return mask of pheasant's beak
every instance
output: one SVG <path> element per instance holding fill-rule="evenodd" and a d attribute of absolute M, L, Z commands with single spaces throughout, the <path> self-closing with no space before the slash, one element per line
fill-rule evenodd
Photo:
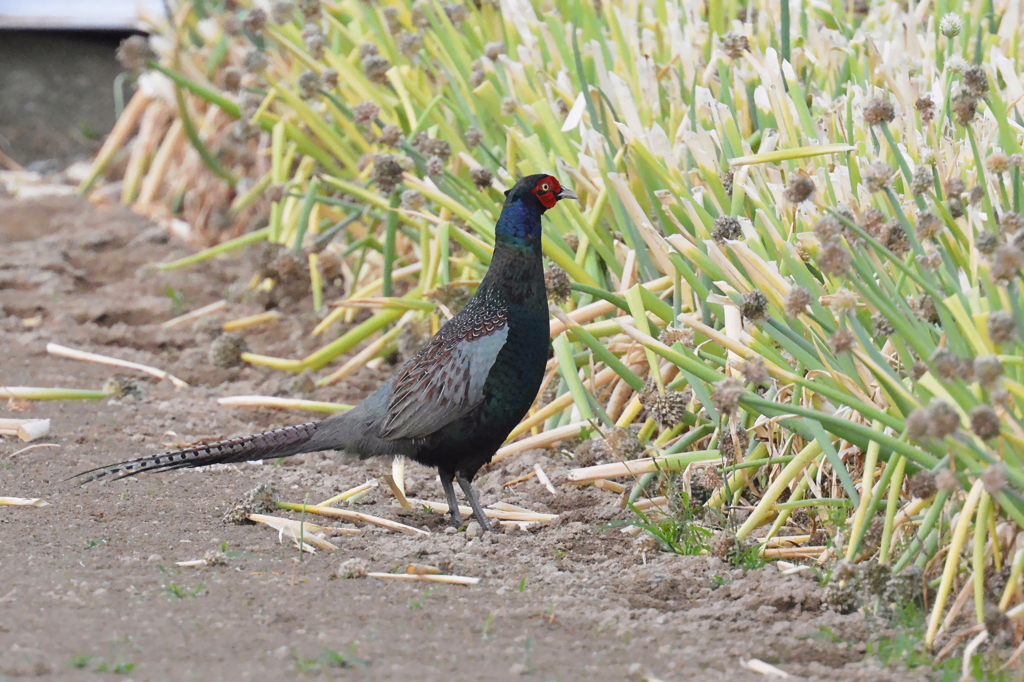
<path fill-rule="evenodd" d="M 571 190 L 563 187 L 561 191 L 555 196 L 560 200 L 565 199 L 573 199 L 579 201 L 579 198 L 577 194 Z"/>

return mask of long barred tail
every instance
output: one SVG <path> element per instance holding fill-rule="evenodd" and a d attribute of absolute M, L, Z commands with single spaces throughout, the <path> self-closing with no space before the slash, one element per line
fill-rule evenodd
<path fill-rule="evenodd" d="M 145 471 L 158 472 L 181 468 L 203 467 L 210 464 L 239 462 L 282 457 L 324 449 L 310 442 L 321 422 L 310 422 L 265 432 L 167 452 L 159 454 L 104 466 L 77 474 L 68 480 L 79 479 L 81 484 L 112 476 L 119 478 L 132 476 Z"/>

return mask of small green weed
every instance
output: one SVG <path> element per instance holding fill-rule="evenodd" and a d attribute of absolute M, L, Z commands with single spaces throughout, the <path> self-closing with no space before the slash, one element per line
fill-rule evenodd
<path fill-rule="evenodd" d="M 171 285 L 167 285 L 164 290 L 164 292 L 172 302 L 172 309 L 176 315 L 183 313 L 187 307 L 186 303 L 181 293 L 175 289 Z"/>
<path fill-rule="evenodd" d="M 172 582 L 161 587 L 161 591 L 168 593 L 170 601 L 183 600 L 187 598 L 196 598 L 203 594 L 205 587 L 201 582 L 193 591 L 183 586 Z"/>
<path fill-rule="evenodd" d="M 824 639 L 834 644 L 844 643 L 844 640 L 827 626 L 821 625 L 819 628 L 819 632 L 810 636 L 816 638 Z"/>
<path fill-rule="evenodd" d="M 884 667 L 898 662 L 910 669 L 926 667 L 933 671 L 927 678 L 936 682 L 958 682 L 961 678 L 963 660 L 961 655 L 955 655 L 938 662 L 925 644 L 926 613 L 916 604 L 911 603 L 899 607 L 891 613 L 888 623 L 894 633 L 870 639 L 866 644 L 866 656 L 875 659 Z M 971 661 L 971 679 L 987 682 L 1008 682 L 1019 678 L 1019 672 L 999 671 L 1001 661 L 987 654 L 976 654 Z M 820 632 L 810 637 L 824 639 L 834 644 L 845 643 L 844 639 L 829 628 L 821 625 Z"/>
<path fill-rule="evenodd" d="M 72 658 L 67 662 L 68 666 L 76 669 L 85 670 L 89 670 L 94 673 L 104 673 L 120 675 L 126 675 L 130 673 L 137 667 L 137 663 L 126 662 L 122 660 L 118 660 L 112 663 L 103 662 L 102 659 L 94 655 L 80 655 Z"/>
<path fill-rule="evenodd" d="M 72 658 L 68 661 L 68 666 L 78 669 L 86 669 L 95 657 L 95 656 L 80 655 Z"/>
<path fill-rule="evenodd" d="M 134 663 L 118 662 L 110 665 L 103 663 L 93 670 L 98 673 L 109 673 L 121 675 L 127 675 L 138 665 Z"/>
<path fill-rule="evenodd" d="M 417 598 L 409 604 L 409 608 L 413 610 L 419 609 L 423 609 L 423 604 L 432 594 L 435 590 L 435 587 L 431 587 L 426 590 Z"/>
<path fill-rule="evenodd" d="M 249 556 L 246 552 L 237 550 L 228 551 L 229 543 L 226 541 L 221 544 L 221 552 L 226 556 L 230 558 L 231 557 Z"/>
<path fill-rule="evenodd" d="M 535 647 L 535 639 L 531 636 L 528 635 L 524 646 L 523 663 L 527 671 L 532 670 L 532 657 Z"/>
<path fill-rule="evenodd" d="M 867 644 L 867 656 L 874 657 L 884 665 L 899 662 L 911 669 L 927 666 L 934 671 L 929 678 L 938 682 L 957 682 L 961 680 L 962 656 L 956 656 L 937 662 L 934 657 L 927 649 L 924 642 L 925 630 L 922 617 L 921 627 L 909 629 L 901 629 L 894 635 L 882 637 Z M 1001 662 L 984 654 L 977 654 L 972 657 L 970 679 L 987 682 L 1009 682 L 1018 678 L 1018 673 L 998 670 Z"/>
<path fill-rule="evenodd" d="M 316 672 L 331 668 L 365 668 L 370 665 L 369 661 L 351 654 L 347 656 L 325 647 L 319 657 L 315 659 L 304 659 L 300 654 L 295 653 L 297 671 L 304 673 Z"/>
<path fill-rule="evenodd" d="M 187 588 L 174 582 L 169 582 L 161 586 L 161 591 L 168 593 L 170 601 L 179 600 L 191 597 L 200 597 L 204 590 L 204 584 L 200 583 L 195 589 L 191 591 Z M 162 573 L 169 576 L 170 572 L 162 565 L 158 563 L 155 567 Z"/>
<path fill-rule="evenodd" d="M 487 618 L 483 627 L 481 637 L 483 639 L 488 639 L 490 635 L 490 630 L 492 626 L 495 619 L 495 616 L 492 612 Z"/>
<path fill-rule="evenodd" d="M 748 544 L 742 543 L 736 543 L 739 545 L 736 550 L 735 554 L 731 557 L 731 561 L 734 566 L 746 570 L 755 570 L 764 566 L 768 563 L 767 559 L 761 555 L 758 543 L 752 543 Z"/>
<path fill-rule="evenodd" d="M 654 521 L 646 514 L 631 503 L 629 507 L 639 518 L 635 520 L 616 520 L 605 525 L 602 529 L 609 529 L 627 525 L 641 528 L 655 537 L 663 549 L 682 555 L 696 555 L 708 550 L 708 541 L 713 533 L 711 529 L 696 524 L 688 504 L 680 507 L 683 511 L 675 516 L 667 517 L 659 521 Z"/>
<path fill-rule="evenodd" d="M 96 127 L 93 123 L 85 120 L 82 120 L 77 125 L 77 130 L 82 136 L 90 140 L 99 140 L 103 135 Z"/>

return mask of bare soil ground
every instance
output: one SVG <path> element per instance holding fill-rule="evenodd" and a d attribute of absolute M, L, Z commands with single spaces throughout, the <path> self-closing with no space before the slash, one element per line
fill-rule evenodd
<path fill-rule="evenodd" d="M 509 459 L 477 479 L 485 502 L 504 501 L 560 515 L 558 521 L 525 532 L 467 539 L 466 534 L 446 532 L 444 519 L 425 511 L 403 512 L 383 485 L 358 509 L 431 530 L 428 537 L 411 537 L 368 526 L 359 536 L 334 538 L 341 550 L 298 559 L 296 548 L 263 526 L 225 524 L 222 514 L 258 483 L 271 483 L 283 499 L 317 501 L 389 471 L 387 462 L 349 463 L 321 453 L 270 463 L 173 472 L 84 487 L 61 481 L 84 469 L 157 451 L 169 430 L 182 440 L 231 436 L 305 419 L 301 414 L 221 407 L 216 397 L 244 394 L 288 394 L 291 377 L 254 367 L 219 371 L 206 359 L 210 339 L 189 325 L 162 331 L 158 323 L 223 297 L 230 283 L 249 281 L 245 257 L 220 260 L 202 267 L 137 278 L 140 265 L 184 256 L 189 250 L 126 210 L 97 210 L 74 197 L 0 202 L 0 385 L 99 388 L 118 370 L 46 355 L 49 341 L 159 366 L 192 383 L 191 390 L 145 381 L 142 399 L 35 403 L 30 411 L 0 415 L 49 417 L 53 449 L 37 449 L 11 456 L 25 445 L 12 439 L 0 440 L 0 495 L 44 498 L 47 507 L 0 507 L 0 678 L 87 679 L 108 671 L 134 680 L 239 679 L 507 680 L 522 676 L 545 680 L 761 680 L 765 677 L 741 666 L 740 654 L 775 664 L 799 680 L 926 680 L 927 669 L 881 668 L 865 656 L 866 642 L 880 628 L 860 614 L 840 615 L 824 609 L 818 580 L 808 572 L 785 576 L 773 565 L 744 573 L 710 557 L 683 557 L 657 552 L 649 539 L 633 539 L 601 525 L 624 515 L 609 492 L 564 486 L 565 463 L 543 450 Z M 339 578 L 340 563 L 361 558 L 372 571 L 389 571 L 409 563 L 450 564 L 454 573 L 482 578 L 476 587 Z M 255 352 L 293 357 L 310 349 L 311 316 L 292 316 L 244 335 Z M 312 394 L 319 399 L 356 402 L 391 372 L 366 369 L 344 385 Z M 433 472 L 411 465 L 409 492 L 432 500 L 443 497 Z M 501 484 L 529 470 L 540 460 L 559 490 L 554 497 L 533 479 L 503 491 Z M 174 562 L 195 559 L 227 545 L 227 565 L 181 569 Z M 258 311 L 253 303 L 235 302 L 229 318 Z"/>

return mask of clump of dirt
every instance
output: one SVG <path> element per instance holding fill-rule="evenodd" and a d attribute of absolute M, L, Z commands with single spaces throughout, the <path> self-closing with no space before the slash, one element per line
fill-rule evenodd
<path fill-rule="evenodd" d="M 276 510 L 275 503 L 276 495 L 272 486 L 261 483 L 251 490 L 247 492 L 241 501 L 225 513 L 223 520 L 228 523 L 240 524 L 249 524 L 254 523 L 248 518 L 252 514 L 262 514 L 266 515 L 273 514 Z"/>
<path fill-rule="evenodd" d="M 225 512 L 259 483 L 272 486 L 283 501 L 316 502 L 390 472 L 389 462 L 340 460 L 321 452 L 281 461 L 187 469 L 83 487 L 61 482 L 81 470 L 166 449 L 161 442 L 230 437 L 308 419 L 308 415 L 221 407 L 215 399 L 228 395 L 289 393 L 294 378 L 257 367 L 215 368 L 207 357 L 211 336 L 192 324 L 163 328 L 161 322 L 223 298 L 232 283 L 249 280 L 252 266 L 244 255 L 216 260 L 199 269 L 137 274 L 142 265 L 181 257 L 189 251 L 124 210 L 98 211 L 82 201 L 63 198 L 30 202 L 0 201 L 0 353 L 3 384 L 98 389 L 123 370 L 47 355 L 49 341 L 162 367 L 193 385 L 183 390 L 138 374 L 136 389 L 101 401 L 34 403 L 27 415 L 52 418 L 50 448 L 10 455 L 23 444 L 0 441 L 0 495 L 45 498 L 49 507 L 4 508 L 0 522 L 0 676 L 34 675 L 76 679 L 92 672 L 119 670 L 141 678 L 283 678 L 301 670 L 311 676 L 332 677 L 343 662 L 378 680 L 505 680 L 525 673 L 541 679 L 624 679 L 640 668 L 661 679 L 762 680 L 762 675 L 741 667 L 739 657 L 755 657 L 781 667 L 796 679 L 924 680 L 923 672 L 894 668 L 883 670 L 864 656 L 873 621 L 861 613 L 840 614 L 823 607 L 823 593 L 810 571 L 786 576 L 774 564 L 746 572 L 714 557 L 666 555 L 645 534 L 635 538 L 606 522 L 631 518 L 611 492 L 565 485 L 571 459 L 542 450 L 529 451 L 488 468 L 478 480 L 483 503 L 504 502 L 558 515 L 557 521 L 493 535 L 454 532 L 446 519 L 422 507 L 404 511 L 382 484 L 357 510 L 428 530 L 430 535 L 406 536 L 372 526 L 330 539 L 340 550 L 299 557 L 293 541 L 265 527 L 224 523 Z M 243 333 L 247 346 L 259 354 L 298 358 L 326 340 L 308 338 L 315 319 L 295 314 Z M 410 562 L 482 579 L 472 587 L 358 577 L 368 572 L 402 572 Z M 357 402 L 394 370 L 365 370 L 341 386 L 313 389 L 314 399 Z M 433 501 L 444 498 L 435 472 L 409 464 L 407 494 Z M 557 488 L 553 495 L 535 478 L 504 486 L 529 472 L 539 463 Z M 223 314 L 226 320 L 260 311 L 259 304 L 234 300 Z"/>
<path fill-rule="evenodd" d="M 893 574 L 890 567 L 874 561 L 854 564 L 842 559 L 833 568 L 831 578 L 823 594 L 823 602 L 839 613 L 850 613 L 856 611 L 864 611 L 888 617 L 894 612 L 909 606 L 923 606 L 923 569 L 912 565 L 898 574 Z"/>

